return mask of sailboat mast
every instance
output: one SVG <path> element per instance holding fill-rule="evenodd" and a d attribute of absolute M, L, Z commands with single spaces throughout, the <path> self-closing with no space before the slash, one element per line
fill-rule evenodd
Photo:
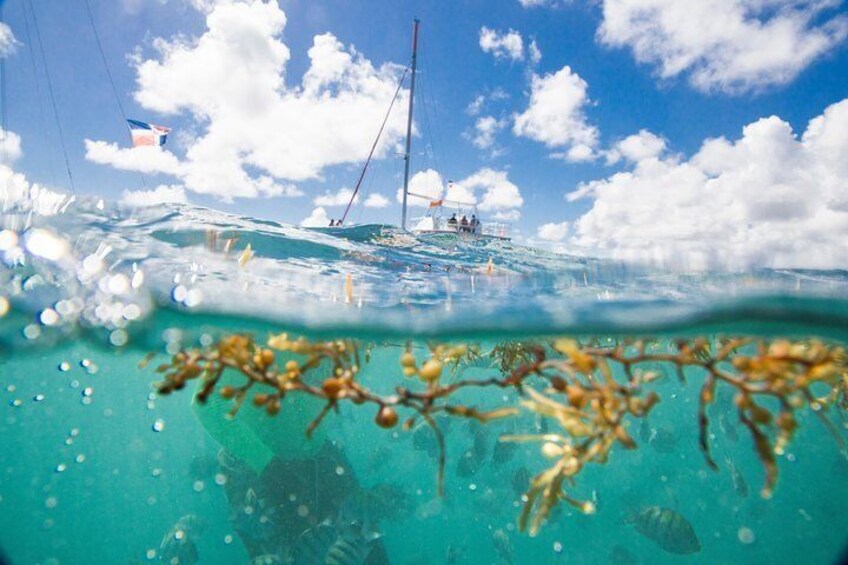
<path fill-rule="evenodd" d="M 419 25 L 420 21 L 416 18 L 414 21 L 413 36 L 413 45 L 411 67 L 411 77 L 406 142 L 404 159 L 405 161 L 404 169 L 403 202 L 401 228 L 406 230 L 407 214 L 408 190 L 410 166 L 411 148 L 411 140 L 413 117 L 413 104 L 416 79 L 418 36 Z"/>

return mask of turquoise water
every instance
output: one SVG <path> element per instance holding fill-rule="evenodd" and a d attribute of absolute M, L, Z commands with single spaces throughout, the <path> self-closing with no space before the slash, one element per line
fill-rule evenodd
<path fill-rule="evenodd" d="M 436 492 L 437 451 L 430 430 L 419 423 L 410 430 L 375 427 L 373 406 L 343 404 L 308 441 L 302 432 L 322 404 L 288 400 L 276 419 L 246 403 L 233 422 L 223 418 L 222 400 L 200 408 L 189 390 L 163 397 L 156 394 L 156 367 L 179 348 L 207 344 L 227 333 L 250 332 L 259 339 L 284 331 L 311 339 L 354 338 L 371 353 L 358 378 L 384 395 L 403 383 L 397 362 L 407 345 L 422 359 L 428 342 L 448 341 L 478 344 L 485 353 L 497 344 L 560 335 L 608 337 L 653 335 L 664 343 L 673 337 L 728 334 L 845 340 L 848 317 L 846 272 L 774 271 L 680 273 L 653 266 L 630 266 L 600 259 L 560 256 L 511 244 L 461 242 L 447 237 L 421 241 L 384 225 L 312 231 L 187 207 L 131 211 L 79 201 L 53 217 L 29 213 L 25 208 L 6 211 L 0 244 L 6 261 L 0 275 L 9 310 L 0 320 L 0 391 L 3 401 L 0 501 L 0 546 L 12 563 L 142 563 L 151 562 L 246 563 L 262 554 L 268 563 L 309 562 L 316 554 L 304 550 L 304 531 L 316 538 L 327 529 L 367 548 L 368 563 L 834 563 L 847 540 L 848 465 L 836 442 L 812 413 L 799 412 L 799 433 L 779 462 L 780 478 L 772 499 L 757 496 L 765 477 L 747 432 L 736 423 L 730 392 L 719 388 L 717 404 L 710 408 L 712 449 L 721 471 L 711 472 L 698 448 L 698 371 L 689 371 L 686 386 L 669 374 L 653 386 L 663 398 L 644 426 L 635 421 L 630 429 L 640 446 L 634 451 L 613 448 L 607 465 L 588 465 L 569 492 L 598 506 L 591 516 L 562 503 L 536 537 L 519 532 L 516 523 L 528 478 L 550 466 L 535 443 L 502 445 L 501 434 L 540 433 L 557 425 L 526 411 L 516 418 L 484 425 L 438 416 L 447 444 L 444 497 Z M 664 550 L 627 521 L 630 515 L 652 505 L 674 510 L 690 523 L 701 545 L 699 552 L 681 556 Z M 456 397 L 480 407 L 518 405 L 516 390 L 478 388 Z M 465 368 L 462 378 L 499 377 L 499 369 L 485 359 Z M 336 563 L 361 562 L 352 541 Z M 153 351 L 157 355 L 145 369 L 138 364 Z"/>

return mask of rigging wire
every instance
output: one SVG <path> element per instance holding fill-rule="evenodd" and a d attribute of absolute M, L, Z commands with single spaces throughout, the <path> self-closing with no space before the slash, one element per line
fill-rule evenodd
<path fill-rule="evenodd" d="M 341 222 L 343 225 L 360 188 L 365 175 L 385 126 L 390 116 L 393 107 L 401 90 L 406 76 L 410 69 L 408 66 L 404 71 L 400 79 L 396 90 L 385 116 L 371 149 L 358 180 L 354 191 L 342 217 Z"/>
<path fill-rule="evenodd" d="M 89 0 L 84 0 L 85 7 L 88 17 L 96 42 L 97 47 L 101 57 L 105 71 L 109 81 L 114 99 L 124 121 L 125 126 L 128 122 L 128 117 L 121 102 L 119 93 L 117 88 L 109 65 L 107 59 L 98 30 L 94 19 Z M 139 174 L 144 190 L 148 188 L 145 176 L 140 170 Z"/>
<path fill-rule="evenodd" d="M 7 142 L 9 135 L 7 116 L 6 67 L 4 56 L 0 56 L 0 95 L 2 108 L 0 110 L 0 127 L 3 131 L 2 149 L 0 151 L 0 164 L 5 163 L 7 156 Z M 0 0 L 0 24 L 4 23 L 3 14 L 3 2 Z M 9 181 L 7 178 L 7 188 Z"/>
<path fill-rule="evenodd" d="M 89 0 L 84 0 L 86 10 L 96 42 L 112 91 L 116 103 L 124 120 L 126 120 L 127 116 L 121 102 L 115 82 L 109 66 L 107 60 L 100 37 L 99 33 L 96 26 Z"/>
<path fill-rule="evenodd" d="M 23 17 L 27 49 L 32 70 L 37 102 L 42 129 L 46 136 L 49 137 L 46 116 L 43 103 L 43 97 L 33 46 L 30 30 L 29 17 L 25 4 L 22 6 L 24 19 Z M 52 151 L 46 151 L 50 174 L 51 182 L 53 186 L 57 185 L 56 178 L 55 165 Z"/>
<path fill-rule="evenodd" d="M 28 0 L 28 4 L 32 13 L 36 40 L 38 44 L 41 57 L 47 79 L 49 93 L 59 138 L 63 153 L 68 177 L 72 193 L 76 194 L 76 192 L 70 165 L 68 154 L 60 121 L 54 90 L 52 84 L 52 80 L 46 60 L 45 53 L 35 10 L 33 5 L 32 0 Z"/>

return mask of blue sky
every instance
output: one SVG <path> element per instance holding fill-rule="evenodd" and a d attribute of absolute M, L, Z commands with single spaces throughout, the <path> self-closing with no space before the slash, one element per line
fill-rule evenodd
<path fill-rule="evenodd" d="M 321 84 L 321 95 L 333 96 L 350 87 L 351 96 L 368 99 L 308 123 L 321 123 L 322 131 L 287 127 L 282 117 L 260 135 L 255 121 L 250 126 L 271 154 L 280 138 L 280 160 L 288 148 L 320 143 L 328 131 L 339 129 L 340 147 L 333 156 L 315 155 L 311 170 L 294 173 L 286 164 L 267 170 L 273 154 L 241 164 L 250 178 L 271 177 L 253 193 L 226 203 L 226 187 L 204 195 L 194 190 L 205 177 L 142 173 L 115 168 L 138 168 L 120 157 L 130 140 L 106 76 L 83 1 L 39 0 L 34 5 L 77 192 L 120 200 L 126 193 L 167 185 L 196 204 L 297 224 L 317 208 L 315 198 L 353 184 L 388 100 L 382 93 L 399 71 L 384 64 L 407 64 L 413 16 L 422 19 L 421 68 L 412 172 L 433 169 L 443 180 L 465 181 L 486 216 L 510 216 L 523 237 L 555 243 L 615 248 L 625 256 L 661 243 L 646 219 L 623 210 L 604 216 L 619 189 L 635 195 L 640 187 L 669 181 L 661 175 L 697 163 L 703 178 L 738 179 L 741 169 L 718 170 L 698 156 L 707 140 L 722 137 L 743 162 L 743 128 L 771 115 L 793 128 L 797 145 L 787 151 L 806 156 L 789 172 L 765 161 L 757 178 L 726 188 L 727 194 L 760 193 L 725 204 L 749 210 L 724 219 L 740 230 L 743 241 L 727 241 L 729 253 L 748 246 L 740 261 L 756 261 L 765 253 L 791 258 L 800 252 L 772 241 L 762 244 L 762 235 L 780 222 L 843 222 L 839 191 L 846 188 L 843 169 L 807 159 L 813 150 L 800 142 L 809 122 L 848 97 L 847 7 L 840 1 L 769 0 L 756 9 L 741 0 L 704 1 L 705 14 L 688 14 L 683 0 L 607 0 L 595 2 L 561 2 L 554 0 L 382 1 L 357 2 L 337 1 L 143 0 L 89 1 L 119 96 L 128 116 L 174 128 L 166 148 L 180 161 L 208 129 L 236 128 L 244 107 L 227 113 L 219 107 L 246 94 L 214 95 L 198 102 L 155 42 L 167 40 L 171 50 L 193 51 L 216 12 L 223 27 L 238 19 L 232 5 L 261 6 L 286 20 L 265 39 L 286 46 L 284 89 L 295 97 L 310 66 L 309 50 L 319 35 L 330 32 L 339 43 L 326 59 L 354 48 L 374 72 L 355 86 L 348 74 Z M 18 45 L 6 56 L 8 130 L 21 136 L 22 154 L 12 166 L 32 181 L 67 191 L 69 187 L 28 0 L 5 0 L 2 11 Z M 763 219 L 755 211 L 776 178 L 805 176 L 805 172 L 833 188 L 837 204 L 800 219 L 781 210 Z M 366 182 L 366 194 L 380 193 L 392 202 L 387 208 L 356 206 L 354 221 L 398 223 L 399 211 L 395 198 L 402 168 L 396 145 L 406 107 L 397 107 L 395 128 Z M 219 50 L 196 58 L 195 65 L 238 64 L 240 48 L 258 31 L 239 28 Z M 629 157 L 615 150 L 617 142 L 641 132 L 663 147 Z M 777 125 L 764 138 L 763 153 L 791 140 Z M 566 157 L 578 134 L 594 137 L 580 160 Z M 495 124 L 491 138 L 475 145 L 476 123 L 483 117 Z M 679 239 L 692 242 L 728 230 L 704 225 Z M 776 197 L 788 207 L 806 189 L 801 180 Z M 663 214 L 664 194 L 646 191 L 637 201 L 658 201 L 652 213 Z M 821 262 L 840 264 L 846 252 L 837 242 Z M 118 145 L 94 158 L 84 140 Z M 144 62 L 158 66 L 146 87 L 138 82 Z M 628 233 L 612 233 L 607 226 L 620 220 L 634 226 Z M 550 94 L 532 112 L 534 85 Z M 198 80 L 195 88 L 215 90 L 215 80 Z M 174 84 L 174 107 L 167 104 L 168 80 Z M 712 261 L 703 248 L 682 250 Z M 485 99 L 476 114 L 468 108 L 480 95 Z M 341 214 L 340 206 L 322 206 L 331 217 Z M 650 159 L 668 165 L 660 173 L 650 167 Z M 694 181 L 691 190 L 708 190 L 707 181 Z M 529 50 L 533 41 L 542 57 L 536 63 Z M 582 187 L 589 196 L 565 198 Z M 320 105 L 302 103 L 306 115 Z M 797 234 L 820 242 L 822 234 Z M 623 187 L 617 173 L 631 176 Z M 530 126 L 519 128 L 523 113 Z M 380 89 L 366 85 L 381 80 Z"/>

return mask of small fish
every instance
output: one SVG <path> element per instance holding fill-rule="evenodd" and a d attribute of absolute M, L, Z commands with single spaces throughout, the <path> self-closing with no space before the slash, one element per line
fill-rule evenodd
<path fill-rule="evenodd" d="M 465 550 L 452 544 L 449 544 L 446 553 L 446 557 L 445 561 L 447 565 L 457 565 L 465 560 Z"/>
<path fill-rule="evenodd" d="M 518 449 L 518 444 L 514 442 L 497 441 L 494 447 L 491 460 L 493 465 L 500 466 L 510 461 L 515 455 Z"/>
<path fill-rule="evenodd" d="M 248 488 L 241 503 L 234 508 L 231 513 L 231 522 L 240 535 L 249 539 L 253 542 L 260 544 L 267 542 L 273 537 L 275 530 L 273 521 L 274 509 L 266 507 L 266 499 L 260 499 L 253 488 Z"/>
<path fill-rule="evenodd" d="M 726 417 L 724 413 L 719 414 L 719 427 L 722 431 L 727 439 L 735 444 L 739 439 L 737 429 L 732 423 L 728 422 Z"/>
<path fill-rule="evenodd" d="M 492 536 L 493 545 L 502 563 L 508 565 L 514 563 L 515 550 L 506 532 L 502 529 L 496 529 Z"/>
<path fill-rule="evenodd" d="M 725 456 L 725 462 L 729 470 L 733 485 L 736 493 L 743 497 L 748 497 L 749 489 L 747 483 L 739 470 L 729 456 Z"/>
<path fill-rule="evenodd" d="M 457 475 L 460 477 L 466 478 L 474 476 L 478 471 L 482 465 L 482 461 L 476 458 L 473 449 L 467 449 L 460 457 L 457 466 Z"/>
<path fill-rule="evenodd" d="M 672 431 L 664 427 L 652 429 L 649 441 L 650 445 L 659 453 L 672 453 L 676 451 L 677 447 L 677 441 L 675 436 Z"/>
<path fill-rule="evenodd" d="M 379 535 L 355 528 L 341 527 L 337 524 L 330 522 L 324 522 L 303 532 L 299 537 L 293 549 L 292 561 L 293 565 L 311 565 L 315 564 L 334 565 L 363 565 L 369 556 Z"/>
<path fill-rule="evenodd" d="M 435 433 L 428 425 L 420 425 L 412 435 L 412 440 L 413 448 L 418 451 L 426 451 L 429 456 L 435 460 L 438 456 L 438 445 Z"/>
<path fill-rule="evenodd" d="M 165 563 L 177 565 L 193 565 L 199 561 L 199 557 L 196 545 L 196 541 L 202 532 L 202 523 L 199 517 L 193 514 L 189 514 L 180 518 L 177 522 L 162 539 L 159 550 L 159 560 Z"/>
<path fill-rule="evenodd" d="M 288 559 L 277 554 L 265 554 L 254 557 L 250 560 L 249 565 L 283 565 L 288 563 Z"/>
<path fill-rule="evenodd" d="M 642 442 L 647 443 L 651 440 L 651 428 L 647 418 L 643 418 L 640 422 L 639 433 L 639 437 Z"/>
<path fill-rule="evenodd" d="M 651 540 L 664 550 L 676 554 L 690 554 L 699 552 L 701 548 L 700 543 L 692 526 L 682 515 L 672 509 L 651 506 L 630 517 L 626 521 L 633 524 L 637 532 Z"/>
<path fill-rule="evenodd" d="M 612 549 L 610 553 L 610 563 L 614 565 L 638 565 L 639 561 L 637 557 L 623 546 L 617 543 Z"/>
<path fill-rule="evenodd" d="M 219 470 L 220 466 L 216 457 L 203 455 L 194 455 L 189 463 L 189 476 L 195 481 L 199 480 L 204 481 L 212 479 Z"/>
<path fill-rule="evenodd" d="M 516 496 L 520 496 L 526 493 L 529 489 L 532 476 L 529 470 L 525 467 L 521 467 L 513 473 L 511 480 L 511 485 Z"/>

